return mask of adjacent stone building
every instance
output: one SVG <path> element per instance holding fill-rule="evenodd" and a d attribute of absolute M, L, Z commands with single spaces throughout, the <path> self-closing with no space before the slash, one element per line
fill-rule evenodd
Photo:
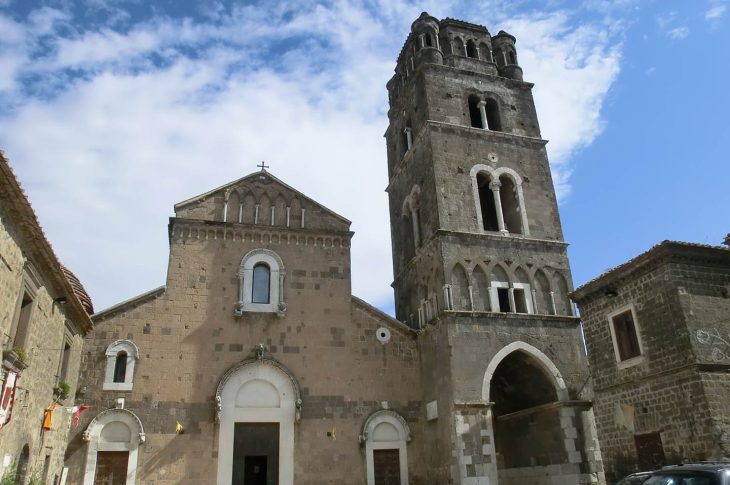
<path fill-rule="evenodd" d="M 32 474 L 50 484 L 58 484 L 66 474 L 63 469 L 68 431 L 73 416 L 63 408 L 73 406 L 77 387 L 83 335 L 92 328 L 89 314 L 93 312 L 91 301 L 76 277 L 58 261 L 38 222 L 31 206 L 2 152 L 0 152 L 0 330 L 2 342 L 2 364 L 0 380 L 0 455 L 2 459 L 1 474 L 15 475 L 17 483 L 25 483 Z"/>
<path fill-rule="evenodd" d="M 608 478 L 617 478 L 632 471 L 651 469 L 667 464 L 730 457 L 730 254 L 727 248 L 668 241 L 664 242 L 577 289 L 573 296 L 581 310 L 595 395 L 595 410 L 599 439 Z"/>
<path fill-rule="evenodd" d="M 166 285 L 94 315 L 95 330 L 87 336 L 83 360 L 84 403 L 95 405 L 72 438 L 67 455 L 71 483 L 268 484 L 471 485 L 604 483 L 587 382 L 588 376 L 579 323 L 570 303 L 571 278 L 545 146 L 540 134 L 531 89 L 517 63 L 515 38 L 505 32 L 492 36 L 485 27 L 451 19 L 438 20 L 425 13 L 414 22 L 388 86 L 390 107 L 386 137 L 397 320 L 390 317 L 350 294 L 350 222 L 263 170 L 177 204 L 169 225 L 170 255 Z"/>

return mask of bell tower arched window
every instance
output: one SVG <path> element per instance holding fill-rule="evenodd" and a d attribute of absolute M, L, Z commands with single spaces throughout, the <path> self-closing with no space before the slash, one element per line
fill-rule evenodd
<path fill-rule="evenodd" d="M 489 231 L 498 231 L 499 227 L 494 195 L 491 185 L 491 180 L 488 174 L 482 172 L 477 175 L 477 182 L 480 208 L 481 209 L 483 229 Z"/>
<path fill-rule="evenodd" d="M 474 58 L 478 58 L 477 50 L 475 44 L 472 40 L 468 40 L 466 44 L 466 51 L 467 57 Z"/>
<path fill-rule="evenodd" d="M 502 131 L 501 121 L 499 112 L 499 108 L 497 102 L 493 99 L 487 99 L 485 103 L 485 116 L 487 120 L 487 126 L 489 130 L 494 131 Z"/>
<path fill-rule="evenodd" d="M 477 205 L 477 218 L 480 229 L 490 231 L 496 230 L 504 234 L 521 234 L 529 236 L 529 226 L 527 218 L 522 190 L 522 178 L 512 169 L 505 167 L 494 168 L 483 164 L 476 164 L 470 170 L 474 200 Z M 492 195 L 492 202 L 489 198 L 489 191 Z"/>
<path fill-rule="evenodd" d="M 473 95 L 468 98 L 469 113 L 470 117 L 471 126 L 477 128 L 484 128 L 483 122 L 479 106 L 481 100 L 476 96 Z"/>
<path fill-rule="evenodd" d="M 500 196 L 504 220 L 505 228 L 509 233 L 519 234 L 523 234 L 520 207 L 518 199 L 516 187 L 511 177 L 504 175 L 499 177 L 500 186 Z"/>

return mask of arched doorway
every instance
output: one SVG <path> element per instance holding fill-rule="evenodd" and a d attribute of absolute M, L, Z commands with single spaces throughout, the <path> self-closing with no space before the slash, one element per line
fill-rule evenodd
<path fill-rule="evenodd" d="M 29 452 L 29 445 L 25 444 L 20 454 L 18 459 L 15 477 L 15 483 L 20 484 L 25 484 L 28 478 Z"/>
<path fill-rule="evenodd" d="M 136 474 L 138 455 L 138 448 L 145 440 L 145 434 L 140 419 L 132 412 L 125 409 L 109 409 L 102 412 L 92 420 L 83 435 L 83 439 L 88 442 L 86 466 L 84 473 L 83 485 L 134 485 L 136 481 Z"/>
<path fill-rule="evenodd" d="M 551 465 L 573 464 L 575 460 L 569 453 L 576 451 L 575 435 L 566 432 L 567 423 L 572 423 L 574 410 L 564 405 L 568 398 L 566 386 L 556 366 L 540 350 L 523 342 L 514 342 L 498 352 L 488 367 L 483 386 L 483 397 L 491 406 L 494 458 L 500 485 L 518 483 L 527 477 L 548 476 Z M 574 476 L 566 479 L 566 483 L 572 483 Z M 565 470 L 566 476 L 571 473 Z"/>
<path fill-rule="evenodd" d="M 380 410 L 370 415 L 365 421 L 360 437 L 360 441 L 365 443 L 367 474 L 367 485 L 408 485 L 407 444 L 410 440 L 410 429 L 404 418 L 392 410 Z"/>
<path fill-rule="evenodd" d="M 228 371 L 220 381 L 216 395 L 217 417 L 219 424 L 219 442 L 217 484 L 245 483 L 249 485 L 293 485 L 294 437 L 294 424 L 298 419 L 301 402 L 298 384 L 289 371 L 275 360 L 260 358 L 242 362 Z"/>

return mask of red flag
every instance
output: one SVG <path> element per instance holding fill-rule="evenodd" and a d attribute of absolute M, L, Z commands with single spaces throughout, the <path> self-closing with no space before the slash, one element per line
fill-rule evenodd
<path fill-rule="evenodd" d="M 91 408 L 94 406 L 84 405 L 78 405 L 80 406 L 75 406 L 71 409 L 73 409 L 73 414 L 72 425 L 75 429 L 78 426 L 80 418 L 80 414 L 87 409 Z"/>

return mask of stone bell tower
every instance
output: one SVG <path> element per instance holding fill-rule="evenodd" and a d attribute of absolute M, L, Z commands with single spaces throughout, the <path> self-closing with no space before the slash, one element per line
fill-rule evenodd
<path fill-rule="evenodd" d="M 579 324 L 567 294 L 573 287 L 545 145 L 541 136 L 531 90 L 518 63 L 515 37 L 503 31 L 493 36 L 485 27 L 453 19 L 438 20 L 424 12 L 415 22 L 399 56 L 394 76 L 388 83 L 390 105 L 387 144 L 396 318 L 419 330 L 423 400 L 428 412 L 422 441 L 435 483 L 485 484 L 522 483 L 528 477 L 544 484 L 547 477 L 560 477 L 560 484 L 602 482 L 590 400 L 586 394 L 588 373 Z"/>

